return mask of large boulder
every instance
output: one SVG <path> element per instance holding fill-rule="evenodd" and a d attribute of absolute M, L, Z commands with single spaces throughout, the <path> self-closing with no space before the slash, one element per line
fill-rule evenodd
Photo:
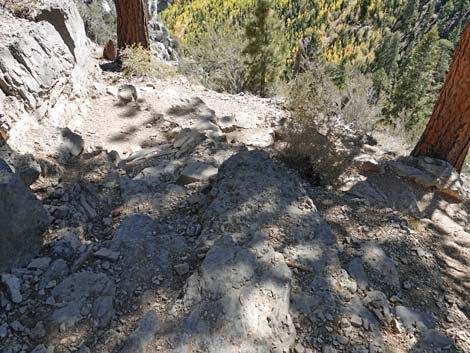
<path fill-rule="evenodd" d="M 0 45 L 0 89 L 8 96 L 4 100 L 16 98 L 20 100 L 26 111 L 36 111 L 40 106 L 42 97 L 58 83 L 64 79 L 73 68 L 73 57 L 58 33 L 50 23 L 45 22 L 35 23 L 23 20 L 15 19 L 10 24 L 0 23 L 0 31 L 3 35 L 2 41 Z"/>
<path fill-rule="evenodd" d="M 43 242 L 42 236 L 49 224 L 49 216 L 46 210 L 33 194 L 18 176 L 4 169 L 0 168 L 0 262 L 0 271 L 6 270 L 14 265 L 20 264 L 33 257 L 39 250 Z"/>
<path fill-rule="evenodd" d="M 75 65 L 71 73 L 71 83 L 75 85 L 74 89 L 82 89 L 85 83 L 92 66 L 89 43 L 87 38 L 83 21 L 73 0 L 48 0 L 43 2 L 36 18 L 37 21 L 45 21 L 53 25 L 74 58 Z"/>
<path fill-rule="evenodd" d="M 399 176 L 411 180 L 418 185 L 427 189 L 434 189 L 437 193 L 445 195 L 458 201 L 462 201 L 467 196 L 463 184 L 461 177 L 449 163 L 445 161 L 426 157 L 406 157 L 395 161 L 391 161 L 388 163 L 392 170 Z"/>
<path fill-rule="evenodd" d="M 295 329 L 289 313 L 289 307 L 291 272 L 287 266 L 282 255 L 274 251 L 266 237 L 259 233 L 249 242 L 244 244 L 240 234 L 227 235 L 220 239 L 209 252 L 200 269 L 193 275 L 189 281 L 183 301 L 190 308 L 190 312 L 177 335 L 180 339 L 175 351 L 179 353 L 188 352 L 192 349 L 213 353 L 226 353 L 238 351 L 249 353 L 288 352 L 295 339 Z"/>
<path fill-rule="evenodd" d="M 80 103 L 77 99 L 71 104 L 69 97 L 84 97 L 87 92 L 89 80 L 94 67 L 83 23 L 73 0 L 46 0 L 31 7 L 31 13 L 35 21 L 17 18 L 7 13 L 0 13 L 0 32 L 2 36 L 0 43 L 0 129 L 10 134 L 11 139 L 10 144 L 18 151 L 30 151 L 18 137 L 22 135 L 29 136 L 23 132 L 46 117 L 54 126 L 65 126 L 72 118 Z"/>

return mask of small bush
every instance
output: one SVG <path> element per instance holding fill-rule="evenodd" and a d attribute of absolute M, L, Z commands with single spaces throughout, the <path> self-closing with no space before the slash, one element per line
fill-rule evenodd
<path fill-rule="evenodd" d="M 185 57 L 181 60 L 180 67 L 180 72 L 185 75 L 191 78 L 197 78 L 206 87 L 220 92 L 239 93 L 243 90 L 245 79 L 245 68 L 243 52 L 245 44 L 243 32 L 242 28 L 235 28 L 231 27 L 218 31 L 210 29 L 202 36 L 197 44 L 192 45 L 182 44 L 181 49 Z"/>
<path fill-rule="evenodd" d="M 144 48 L 140 45 L 137 45 L 128 47 L 121 52 L 122 67 L 122 71 L 126 76 L 143 77 L 155 77 L 162 78 L 172 76 L 176 74 L 176 69 L 171 66 L 156 60 L 153 52 Z"/>
<path fill-rule="evenodd" d="M 374 84 L 372 79 L 363 74 L 358 69 L 352 69 L 346 73 L 346 75 L 342 91 L 342 100 L 341 115 L 345 122 L 351 125 L 355 129 L 367 133 L 371 133 L 381 117 L 382 104 L 383 100 L 377 100 L 374 94 Z"/>
<path fill-rule="evenodd" d="M 370 106 L 368 99 L 368 85 L 363 86 L 367 79 L 358 73 L 351 75 L 346 75 L 341 89 L 330 79 L 324 66 L 318 63 L 312 63 L 308 70 L 298 75 L 291 83 L 288 95 L 288 105 L 292 113 L 292 117 L 288 125 L 285 140 L 286 146 L 283 152 L 288 161 L 295 164 L 316 183 L 328 183 L 336 180 L 350 164 L 362 143 L 368 142 L 366 133 L 375 118 L 375 112 Z"/>

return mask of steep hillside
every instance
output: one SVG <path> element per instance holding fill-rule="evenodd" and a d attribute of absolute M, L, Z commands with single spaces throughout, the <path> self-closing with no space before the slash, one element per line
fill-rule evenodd
<path fill-rule="evenodd" d="M 335 1 L 329 0 L 313 1 L 274 0 L 277 13 L 285 20 L 286 34 L 289 41 L 293 58 L 300 42 L 312 36 L 316 36 L 320 40 L 323 53 L 327 60 L 339 63 L 344 60 L 362 65 L 373 64 L 375 57 L 374 51 L 388 32 L 399 32 L 403 51 L 414 45 L 434 26 L 438 26 L 440 38 L 451 40 L 455 45 L 464 22 L 469 16 L 470 0 L 454 0 L 443 2 L 434 0 L 414 1 L 397 0 L 393 1 L 375 0 L 365 0 L 355 1 L 343 0 Z M 163 12 L 161 16 L 183 42 L 197 41 L 210 27 L 220 27 L 226 24 L 244 25 L 255 4 L 254 0 L 235 1 L 231 0 L 183 0 Z"/>

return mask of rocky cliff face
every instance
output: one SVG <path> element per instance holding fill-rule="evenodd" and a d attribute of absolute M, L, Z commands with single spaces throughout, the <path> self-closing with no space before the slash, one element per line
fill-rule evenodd
<path fill-rule="evenodd" d="M 65 125 L 72 114 L 65 113 L 65 107 L 71 97 L 75 98 L 86 95 L 88 81 L 93 69 L 93 65 L 83 23 L 73 1 L 48 0 L 31 12 L 31 19 L 20 19 L 5 11 L 0 14 L 0 128 L 13 137 L 27 126 L 46 118 L 57 126 Z"/>

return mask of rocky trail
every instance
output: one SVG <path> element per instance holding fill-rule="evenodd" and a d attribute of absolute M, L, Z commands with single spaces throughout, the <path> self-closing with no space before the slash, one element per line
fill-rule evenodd
<path fill-rule="evenodd" d="M 84 98 L 69 96 L 71 117 L 64 128 L 52 114 L 39 123 L 13 123 L 8 142 L 1 140 L 0 179 L 0 215 L 0 236 L 8 238 L 0 252 L 0 351 L 6 353 L 32 352 L 36 353 L 97 352 L 103 353 L 204 352 L 282 353 L 387 352 L 470 352 L 470 207 L 467 186 L 444 164 L 436 160 L 399 158 L 380 146 L 362 145 L 354 163 L 334 185 L 316 186 L 298 171 L 286 165 L 277 147 L 279 132 L 288 116 L 281 101 L 213 92 L 180 78 L 133 81 L 139 93 L 139 101 L 122 104 L 117 96 L 119 86 L 130 83 L 118 73 L 97 72 Z M 45 233 L 43 241 L 38 243 L 37 233 Z"/>
<path fill-rule="evenodd" d="M 137 104 L 120 105 L 115 93 L 122 80 L 112 74 L 96 85 L 86 114 L 75 120 L 74 130 L 84 138 L 58 137 L 56 147 L 50 138 L 35 155 L 50 161 L 50 172 L 31 185 L 53 220 L 39 257 L 3 276 L 1 338 L 5 352 L 291 352 L 466 352 L 469 348 L 468 209 L 468 205 L 437 197 L 429 201 L 430 193 L 391 173 L 379 173 L 381 168 L 389 168 L 387 161 L 376 162 L 382 167 L 373 171 L 371 159 L 380 160 L 380 149 L 369 147 L 368 169 L 362 160 L 348 176 L 343 189 L 316 187 L 284 165 L 273 147 L 273 133 L 287 114 L 275 102 L 248 96 L 222 95 L 176 80 L 135 83 L 141 96 Z M 81 154 L 64 159 L 63 147 L 85 149 Z M 255 122 L 250 119 L 249 110 L 258 112 Z M 52 147 L 62 152 L 50 155 Z"/>

